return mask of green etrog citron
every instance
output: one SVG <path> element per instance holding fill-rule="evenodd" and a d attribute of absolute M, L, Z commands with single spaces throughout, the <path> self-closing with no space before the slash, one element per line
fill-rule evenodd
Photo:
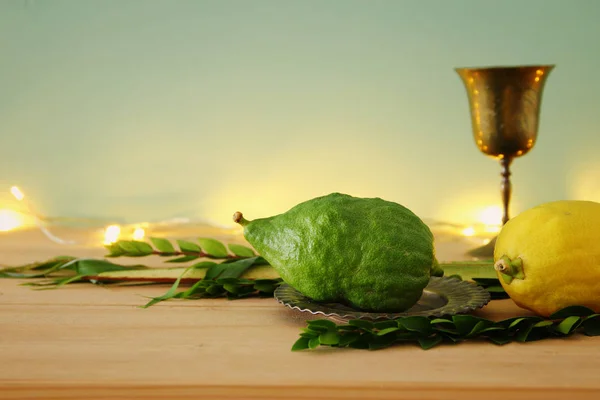
<path fill-rule="evenodd" d="M 234 220 L 243 226 L 245 238 L 277 271 L 284 281 L 308 297 L 320 302 L 339 302 L 361 310 L 376 312 L 401 312 L 413 306 L 419 299 L 431 276 L 443 274 L 436 259 L 432 232 L 420 218 L 404 206 L 378 198 L 359 198 L 337 192 L 300 203 L 286 212 L 275 216 L 247 221 L 239 211 L 234 214 Z"/>

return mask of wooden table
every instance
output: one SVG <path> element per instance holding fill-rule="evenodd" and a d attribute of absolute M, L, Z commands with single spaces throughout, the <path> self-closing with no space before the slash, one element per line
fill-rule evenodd
<path fill-rule="evenodd" d="M 446 345 L 425 351 L 412 344 L 375 351 L 321 348 L 314 351 L 294 352 L 289 351 L 309 316 L 288 309 L 271 299 L 168 301 L 144 310 L 138 307 L 147 300 L 142 296 L 154 296 L 164 293 L 165 287 L 148 286 L 112 288 L 78 285 L 57 290 L 36 291 L 20 286 L 16 280 L 0 280 L 0 399 L 129 399 L 135 397 L 177 399 L 475 399 L 576 399 L 581 398 L 600 399 L 600 339 L 577 335 L 569 338 L 500 346 L 480 342 Z M 476 314 L 487 318 L 500 319 L 527 313 L 508 300 L 492 302 Z"/>

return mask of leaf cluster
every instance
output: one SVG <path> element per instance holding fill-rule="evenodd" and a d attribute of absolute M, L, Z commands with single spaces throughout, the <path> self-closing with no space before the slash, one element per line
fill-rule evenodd
<path fill-rule="evenodd" d="M 253 257 L 257 255 L 251 248 L 237 244 L 228 244 L 227 247 L 221 242 L 212 238 L 199 238 L 197 243 L 185 240 L 175 240 L 177 246 L 167 239 L 162 238 L 150 237 L 149 239 L 150 243 L 144 241 L 128 240 L 121 240 L 106 246 L 108 252 L 107 257 L 143 257 L 153 255 L 157 255 L 163 257 L 176 257 L 165 262 L 178 263 L 188 262 L 200 258 L 223 259 L 235 259 Z"/>
<path fill-rule="evenodd" d="M 380 349 L 403 343 L 416 343 L 423 349 L 427 350 L 443 343 L 453 344 L 469 340 L 487 340 L 500 346 L 512 342 L 530 342 L 549 338 L 566 337 L 578 332 L 591 336 L 600 336 L 600 314 L 595 314 L 593 310 L 580 306 L 573 306 L 562 309 L 546 319 L 538 316 L 516 317 L 497 322 L 472 315 L 456 315 L 446 318 L 411 316 L 377 322 L 359 319 L 350 321 L 346 324 L 338 325 L 332 321 L 323 319 L 307 321 L 307 327 L 303 328 L 299 338 L 292 347 L 292 351 L 315 349 L 320 346 L 339 347 L 374 350 Z"/>
<path fill-rule="evenodd" d="M 149 307 L 159 302 L 172 299 L 190 299 L 226 297 L 229 299 L 239 299 L 252 296 L 272 297 L 275 290 L 283 281 L 280 279 L 257 279 L 253 280 L 239 278 L 245 271 L 254 265 L 260 265 L 266 262 L 259 256 L 218 264 L 211 262 L 207 262 L 196 264 L 183 271 L 183 272 L 164 295 L 152 298 L 143 308 Z M 199 280 L 193 284 L 190 288 L 179 292 L 177 290 L 183 277 L 187 272 L 194 268 L 208 268 L 204 279 Z"/>

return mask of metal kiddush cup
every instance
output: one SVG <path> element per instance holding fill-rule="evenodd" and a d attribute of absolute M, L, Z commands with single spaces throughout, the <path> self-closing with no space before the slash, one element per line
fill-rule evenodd
<path fill-rule="evenodd" d="M 509 205 L 511 197 L 510 166 L 513 159 L 527 154 L 534 146 L 537 138 L 542 95 L 545 82 L 554 65 L 526 65 L 522 66 L 467 68 L 455 68 L 465 87 L 469 103 L 472 131 L 475 143 L 481 152 L 500 161 L 502 168 L 501 190 L 503 205 L 503 226 L 509 219 Z"/>

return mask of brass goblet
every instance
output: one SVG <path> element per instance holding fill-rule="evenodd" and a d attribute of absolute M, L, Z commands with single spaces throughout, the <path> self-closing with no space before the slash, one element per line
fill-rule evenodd
<path fill-rule="evenodd" d="M 501 192 L 503 205 L 502 226 L 509 220 L 509 207 L 512 191 L 510 166 L 513 159 L 527 154 L 534 146 L 537 138 L 542 94 L 545 82 L 554 65 L 529 65 L 523 66 L 468 68 L 455 68 L 466 89 L 469 103 L 473 138 L 479 150 L 484 154 L 500 161 L 502 168 Z M 495 243 L 495 238 L 485 246 L 473 250 L 468 253 L 475 256 L 492 256 Z"/>

